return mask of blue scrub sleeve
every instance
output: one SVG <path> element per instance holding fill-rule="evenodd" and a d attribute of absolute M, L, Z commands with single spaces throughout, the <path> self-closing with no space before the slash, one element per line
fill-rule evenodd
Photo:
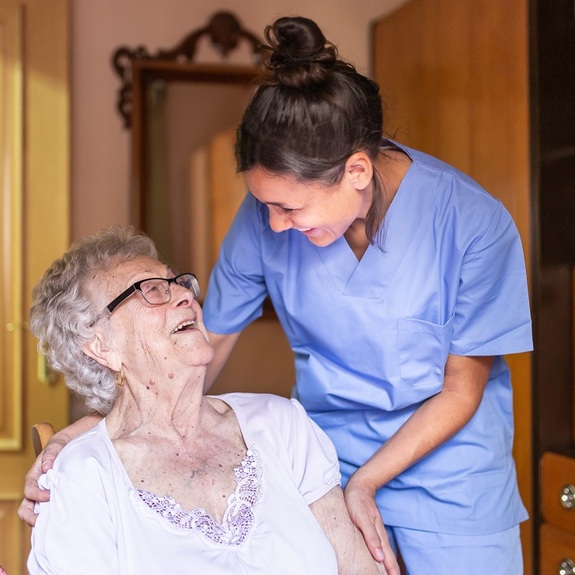
<path fill-rule="evenodd" d="M 463 261 L 454 322 L 453 337 L 450 353 L 461 355 L 489 356 L 494 355 L 517 353 L 532 349 L 532 335 L 524 256 L 519 234 L 507 210 L 500 203 L 488 229 L 468 250 Z"/>
<path fill-rule="evenodd" d="M 214 333 L 225 334 L 240 332 L 253 321 L 262 315 L 263 303 L 267 295 L 262 262 L 261 237 L 267 224 L 264 220 L 266 207 L 258 204 L 254 197 L 249 192 L 242 203 L 222 244 L 217 262 L 211 274 L 203 306 L 204 322 L 208 330 Z M 225 314 L 220 313 L 222 309 L 226 310 Z"/>

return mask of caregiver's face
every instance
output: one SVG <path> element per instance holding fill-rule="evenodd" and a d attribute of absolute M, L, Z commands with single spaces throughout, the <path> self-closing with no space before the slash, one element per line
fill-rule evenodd
<path fill-rule="evenodd" d="M 314 245 L 327 246 L 342 236 L 355 220 L 364 218 L 369 206 L 366 190 L 359 190 L 353 185 L 347 171 L 339 183 L 332 185 L 328 185 L 314 181 L 301 181 L 290 175 L 276 175 L 257 167 L 243 173 L 251 194 L 268 207 L 271 227 L 277 233 L 290 229 L 296 230 L 304 234 Z"/>

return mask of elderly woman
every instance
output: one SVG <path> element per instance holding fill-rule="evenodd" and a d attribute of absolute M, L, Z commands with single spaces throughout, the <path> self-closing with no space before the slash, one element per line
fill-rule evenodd
<path fill-rule="evenodd" d="M 97 425 L 69 443 L 40 483 L 51 492 L 50 502 L 40 503 L 28 565 L 29 573 L 157 574 L 161 573 L 325 575 L 339 573 L 387 573 L 382 564 L 375 563 L 345 510 L 335 448 L 296 401 L 270 395 L 230 394 L 216 397 L 203 395 L 204 375 L 213 354 L 202 320 L 197 279 L 191 272 L 177 275 L 159 260 L 151 239 L 128 228 L 113 228 L 78 242 L 50 267 L 35 289 L 29 325 L 54 368 L 65 374 L 68 388 L 83 397 L 87 405 L 105 416 Z M 395 574 L 396 560 L 388 555 L 387 563 Z"/>

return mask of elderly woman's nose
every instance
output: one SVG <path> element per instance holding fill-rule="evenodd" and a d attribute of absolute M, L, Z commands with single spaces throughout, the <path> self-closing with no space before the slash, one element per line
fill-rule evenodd
<path fill-rule="evenodd" d="M 179 306 L 187 305 L 191 305 L 191 304 L 195 298 L 193 293 L 187 288 L 176 284 L 172 286 L 172 302 Z"/>

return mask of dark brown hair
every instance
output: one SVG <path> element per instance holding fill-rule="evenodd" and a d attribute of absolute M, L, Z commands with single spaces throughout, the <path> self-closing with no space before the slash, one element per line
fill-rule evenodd
<path fill-rule="evenodd" d="M 355 67 L 339 59 L 336 46 L 327 41 L 316 22 L 302 17 L 283 17 L 266 28 L 265 37 L 268 44 L 262 47 L 265 70 L 261 83 L 247 107 L 238 130 L 236 145 L 236 162 L 240 172 L 260 167 L 272 173 L 288 174 L 302 180 L 314 180 L 329 184 L 338 183 L 343 175 L 346 161 L 355 152 L 363 151 L 374 161 L 380 150 L 383 126 L 382 104 L 379 88 L 376 83 L 356 71 Z M 366 218 L 366 234 L 372 243 L 384 214 L 383 189 L 374 168 L 372 205 Z"/>

